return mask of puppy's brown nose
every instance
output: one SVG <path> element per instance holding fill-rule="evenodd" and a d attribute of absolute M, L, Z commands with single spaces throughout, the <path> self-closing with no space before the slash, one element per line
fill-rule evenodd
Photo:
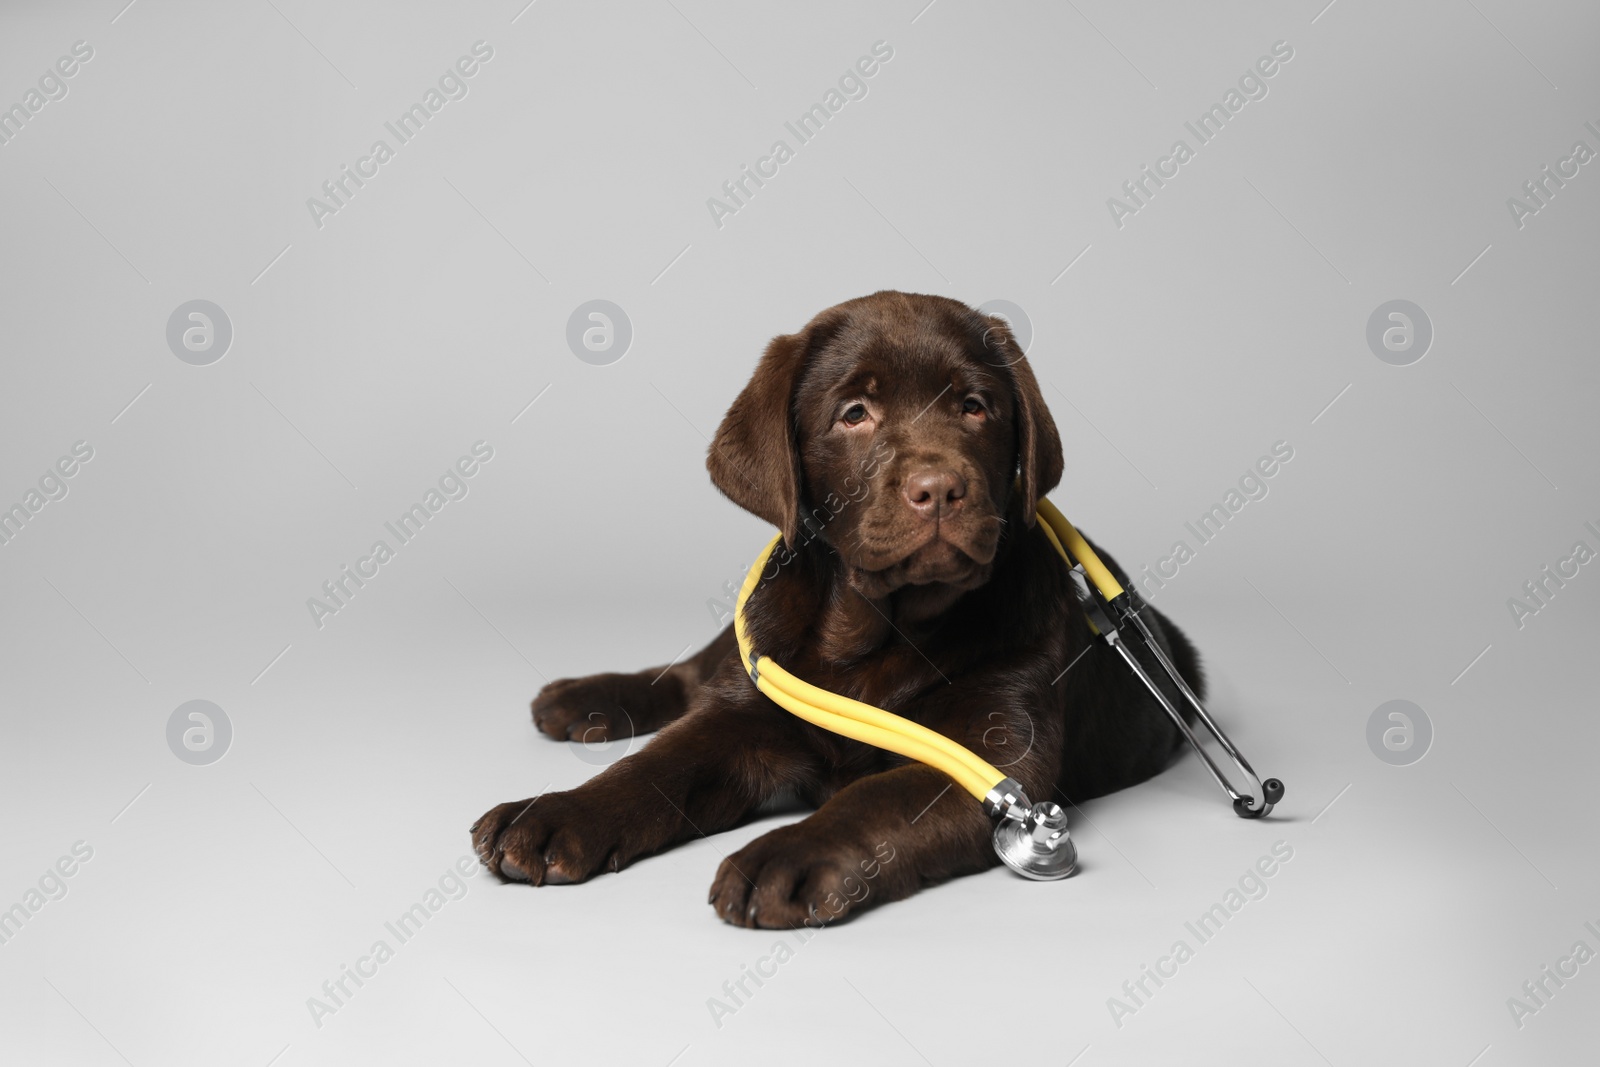
<path fill-rule="evenodd" d="M 931 468 L 914 472 L 906 480 L 903 487 L 903 495 L 911 508 L 923 518 L 933 519 L 958 505 L 965 495 L 967 487 L 963 478 L 953 471 Z"/>

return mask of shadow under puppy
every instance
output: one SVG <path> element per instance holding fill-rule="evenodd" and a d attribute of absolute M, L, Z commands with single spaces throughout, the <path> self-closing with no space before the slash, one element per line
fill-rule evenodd
<path fill-rule="evenodd" d="M 1141 782 L 1164 768 L 1181 736 L 1154 699 L 1090 629 L 1061 560 L 1035 523 L 1035 508 L 1064 471 L 1060 439 L 1035 377 L 1004 321 L 943 297 L 884 291 L 828 308 L 795 334 L 775 337 L 717 431 L 706 461 L 713 483 L 731 500 L 779 528 L 784 538 L 746 610 L 754 645 L 815 685 L 884 708 L 952 737 L 1016 779 L 1031 797 L 1083 800 Z M 754 688 L 728 628 L 692 658 L 673 666 L 555 681 L 532 701 L 535 725 L 560 740 L 661 730 L 659 737 L 575 789 L 498 805 L 473 825 L 473 843 L 483 863 L 501 878 L 541 885 L 580 882 L 681 842 L 737 826 L 775 796 L 796 795 L 813 813 L 765 834 L 724 860 L 711 883 L 710 902 L 720 917 L 737 925 L 778 928 L 835 921 L 934 883 L 996 865 L 988 816 L 942 772 L 812 726 L 777 706 Z M 1198 655 L 1179 630 L 1152 608 L 1145 616 L 1191 686 L 1203 694 Z M 1094 547 L 1122 583 L 1130 579 L 1107 553 Z"/>

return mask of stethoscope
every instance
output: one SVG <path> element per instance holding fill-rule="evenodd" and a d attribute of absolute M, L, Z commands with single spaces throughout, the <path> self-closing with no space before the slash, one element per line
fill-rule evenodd
<path fill-rule="evenodd" d="M 1016 781 L 962 745 L 926 727 L 876 707 L 809 684 L 753 648 L 745 619 L 745 607 L 782 535 L 774 536 L 748 572 L 736 604 L 735 631 L 741 655 L 757 688 L 784 709 L 820 728 L 911 758 L 942 771 L 982 803 L 986 813 L 996 820 L 992 841 L 999 858 L 1016 873 L 1037 881 L 1065 878 L 1075 870 L 1077 856 L 1062 807 L 1048 800 L 1032 801 Z M 1124 589 L 1082 536 L 1052 503 L 1041 499 L 1037 509 L 1041 529 L 1069 567 L 1076 593 L 1097 636 L 1113 649 L 1151 693 L 1186 738 L 1241 817 L 1254 820 L 1268 814 L 1285 792 L 1278 778 L 1260 779 L 1185 681 L 1140 614 L 1146 605 L 1135 590 Z M 1249 784 L 1246 794 L 1236 790 L 1177 708 L 1127 646 L 1117 624 L 1131 628 Z"/>

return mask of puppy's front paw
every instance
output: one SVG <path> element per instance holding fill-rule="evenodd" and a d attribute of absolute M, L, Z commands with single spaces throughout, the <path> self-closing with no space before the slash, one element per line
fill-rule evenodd
<path fill-rule="evenodd" d="M 554 739 L 592 744 L 633 736 L 638 730 L 629 706 L 644 709 L 659 695 L 649 692 L 649 684 L 633 675 L 617 674 L 600 674 L 587 677 L 557 680 L 544 687 L 534 699 L 531 706 L 533 720 L 537 728 Z"/>
<path fill-rule="evenodd" d="M 732 924 L 752 928 L 778 929 L 822 925 L 839 921 L 871 905 L 902 897 L 907 893 L 901 871 L 894 870 L 897 853 L 891 842 L 882 842 L 873 847 L 834 838 L 798 823 L 769 832 L 723 861 L 714 880 L 708 900 L 720 918 Z"/>
<path fill-rule="evenodd" d="M 503 880 L 555 885 L 582 882 L 603 871 L 618 871 L 635 857 L 639 850 L 625 841 L 624 822 L 584 802 L 572 792 L 560 792 L 495 806 L 472 826 L 473 846 L 482 864 Z"/>

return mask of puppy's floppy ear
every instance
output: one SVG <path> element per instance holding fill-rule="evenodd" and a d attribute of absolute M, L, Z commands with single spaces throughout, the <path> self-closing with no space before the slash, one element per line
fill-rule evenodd
<path fill-rule="evenodd" d="M 798 534 L 802 472 L 792 412 L 793 399 L 814 335 L 815 321 L 799 333 L 779 336 L 770 341 L 750 380 L 727 411 L 708 450 L 706 465 L 714 485 L 735 504 L 775 525 L 792 548 Z"/>
<path fill-rule="evenodd" d="M 988 317 L 989 328 L 984 332 L 984 345 L 991 354 L 1000 355 L 1012 378 L 1016 412 L 1019 471 L 1025 524 L 1030 527 L 1035 523 L 1038 501 L 1058 485 L 1064 470 L 1064 460 L 1059 434 L 1032 370 L 1004 319 Z"/>

